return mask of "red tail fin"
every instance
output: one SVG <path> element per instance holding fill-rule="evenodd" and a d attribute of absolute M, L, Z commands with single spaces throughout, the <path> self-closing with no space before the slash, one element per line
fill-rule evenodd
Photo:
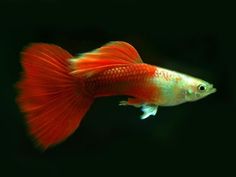
<path fill-rule="evenodd" d="M 48 148 L 49 146 L 57 144 L 64 140 L 75 131 L 84 115 L 86 113 L 93 101 L 93 97 L 86 96 L 83 86 L 83 82 L 81 79 L 75 78 L 70 74 L 68 59 L 73 57 L 68 52 L 55 45 L 43 44 L 33 44 L 23 51 L 22 59 L 22 63 L 24 70 L 23 77 L 18 86 L 20 93 L 17 100 L 22 110 L 26 115 L 26 119 L 30 133 L 35 139 L 38 144 L 44 149 Z"/>

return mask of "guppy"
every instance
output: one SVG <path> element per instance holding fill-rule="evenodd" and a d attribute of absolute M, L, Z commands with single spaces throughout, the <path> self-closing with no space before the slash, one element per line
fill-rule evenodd
<path fill-rule="evenodd" d="M 129 105 L 142 108 L 141 120 L 156 114 L 158 106 L 171 106 L 178 105 L 185 102 L 195 101 L 205 97 L 217 91 L 212 84 L 197 78 L 184 74 L 144 63 L 135 48 L 131 45 L 125 42 L 119 41 L 114 42 L 110 42 L 99 48 L 90 52 L 82 54 L 78 56 L 73 56 L 65 50 L 56 45 L 43 43 L 35 43 L 25 48 L 22 54 L 22 65 L 24 70 L 21 81 L 17 85 L 20 91 L 18 96 L 17 101 L 21 109 L 25 114 L 25 119 L 27 123 L 29 132 L 41 148 L 46 149 L 63 141 L 76 130 L 85 114 L 89 109 L 95 98 L 100 97 L 118 95 L 125 95 L 129 96 L 128 101 L 121 101 L 119 105 L 125 106 Z"/>

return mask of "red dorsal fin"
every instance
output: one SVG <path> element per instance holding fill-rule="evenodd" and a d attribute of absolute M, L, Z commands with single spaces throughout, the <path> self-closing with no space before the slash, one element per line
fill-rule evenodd
<path fill-rule="evenodd" d="M 82 76 L 86 76 L 88 77 L 98 73 L 106 69 L 123 65 L 138 63 L 142 63 L 142 61 L 138 53 L 134 47 L 126 42 L 118 41 L 114 41 L 116 42 L 110 42 L 99 48 L 91 52 L 85 53 L 76 58 L 71 59 L 73 71 L 72 73 L 76 75 Z"/>
<path fill-rule="evenodd" d="M 86 113 L 93 101 L 93 98 L 85 94 L 85 88 L 83 88 L 83 80 L 74 78 L 70 73 L 70 69 L 68 60 L 73 56 L 63 49 L 55 45 L 39 43 L 40 44 L 32 44 L 23 51 L 22 58 L 22 63 L 24 71 L 22 80 L 18 84 L 20 92 L 17 100 L 21 109 L 25 114 L 25 119 L 28 126 L 29 132 L 40 146 L 44 149 L 59 143 L 64 140 L 75 131 L 75 130 L 79 125 L 85 113 Z"/>
<path fill-rule="evenodd" d="M 127 61 L 131 63 L 142 63 L 142 61 L 138 53 L 134 47 L 128 43 L 127 42 L 119 41 L 112 41 L 114 42 L 110 42 L 101 47 L 102 48 L 97 49 L 98 52 L 105 54 L 109 54 L 111 56 L 109 57 L 115 56 L 121 60 L 123 60 Z"/>

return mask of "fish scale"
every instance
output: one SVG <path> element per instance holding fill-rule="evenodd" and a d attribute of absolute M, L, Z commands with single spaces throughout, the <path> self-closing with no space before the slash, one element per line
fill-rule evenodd
<path fill-rule="evenodd" d="M 152 83 L 151 80 L 155 73 L 155 67 L 149 65 L 143 64 L 134 64 L 132 65 L 131 65 L 120 67 L 109 69 L 92 77 L 87 79 L 85 82 L 90 93 L 94 95 L 95 97 L 104 96 L 110 96 L 120 94 L 125 95 L 129 95 L 135 97 L 140 96 L 140 94 L 145 95 L 143 92 L 148 93 L 150 89 L 149 89 Z M 147 95 L 150 97 L 154 97 L 154 95 Z"/>

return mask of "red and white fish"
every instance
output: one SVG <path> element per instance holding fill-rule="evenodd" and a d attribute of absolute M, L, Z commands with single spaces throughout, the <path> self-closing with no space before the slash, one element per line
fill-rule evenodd
<path fill-rule="evenodd" d="M 155 115 L 157 111 L 158 106 L 174 106 L 185 102 L 198 100 L 216 91 L 212 84 L 197 78 L 159 67 L 143 63 L 141 58 L 135 48 L 126 42 L 117 41 L 111 42 L 91 52 L 85 53 L 79 56 L 73 56 L 65 50 L 56 45 L 41 43 L 32 44 L 25 49 L 22 54 L 22 64 L 24 70 L 22 80 L 17 84 L 20 91 L 17 100 L 21 109 L 25 114 L 25 118 L 30 133 L 39 145 L 44 149 L 61 142 L 73 133 L 79 125 L 83 117 L 89 109 L 95 98 L 100 97 L 116 95 L 126 95 L 130 97 L 127 101 L 121 101 L 120 104 L 124 106 L 129 105 L 142 108 L 143 114 L 140 119 L 144 119 L 151 115 Z"/>

